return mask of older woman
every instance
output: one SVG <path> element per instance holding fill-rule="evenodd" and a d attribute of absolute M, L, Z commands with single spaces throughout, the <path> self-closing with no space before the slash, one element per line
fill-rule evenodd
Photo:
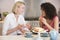
<path fill-rule="evenodd" d="M 23 11 L 24 13 L 25 7 L 25 3 L 23 2 L 18 1 L 18 3 L 17 1 L 13 7 L 12 12 L 13 13 L 9 13 L 6 17 L 4 21 L 3 27 L 3 31 L 2 34 L 5 35 L 17 35 L 18 33 L 23 34 L 24 34 L 24 33 L 26 29 L 27 32 L 30 28 L 29 24 L 28 26 L 27 26 L 23 16 L 22 15 Z M 25 29 L 25 30 L 24 30 L 24 29 Z"/>

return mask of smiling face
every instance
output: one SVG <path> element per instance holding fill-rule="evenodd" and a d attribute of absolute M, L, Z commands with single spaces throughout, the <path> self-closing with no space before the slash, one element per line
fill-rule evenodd
<path fill-rule="evenodd" d="M 14 7 L 12 11 L 16 14 L 20 14 L 25 12 L 25 4 L 21 2 L 17 2 L 14 6 Z"/>
<path fill-rule="evenodd" d="M 16 9 L 17 13 L 21 14 L 22 13 L 23 13 L 25 9 L 25 5 L 23 4 L 19 5 L 21 4 L 17 4 Z"/>

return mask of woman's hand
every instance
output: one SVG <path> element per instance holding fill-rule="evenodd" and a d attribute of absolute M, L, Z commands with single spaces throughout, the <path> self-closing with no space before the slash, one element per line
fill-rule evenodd
<path fill-rule="evenodd" d="M 42 17 L 40 17 L 40 21 L 44 24 L 47 24 L 46 19 Z"/>
<path fill-rule="evenodd" d="M 23 25 L 18 25 L 19 29 L 22 28 Z"/>
<path fill-rule="evenodd" d="M 47 22 L 45 18 L 44 17 L 40 17 L 40 21 L 44 24 L 51 30 L 53 29 Z"/>
<path fill-rule="evenodd" d="M 30 24 L 26 24 L 26 27 L 30 30 L 31 29 L 31 25 Z"/>
<path fill-rule="evenodd" d="M 20 26 L 18 25 L 17 24 L 16 29 L 19 30 Z"/>

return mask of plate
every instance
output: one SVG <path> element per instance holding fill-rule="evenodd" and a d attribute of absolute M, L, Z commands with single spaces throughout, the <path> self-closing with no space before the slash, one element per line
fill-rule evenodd
<path fill-rule="evenodd" d="M 39 33 L 37 32 L 44 33 L 47 31 L 40 27 L 34 27 L 32 30 L 33 33 Z"/>

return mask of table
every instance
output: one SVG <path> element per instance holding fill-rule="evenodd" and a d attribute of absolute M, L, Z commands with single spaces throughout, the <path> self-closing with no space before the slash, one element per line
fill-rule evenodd
<path fill-rule="evenodd" d="M 37 36 L 35 35 L 34 34 L 32 38 L 27 38 L 23 36 L 25 35 L 21 35 L 17 36 L 18 35 L 14 36 L 0 36 L 0 40 L 35 40 L 33 39 Z M 42 39 L 46 40 L 50 40 L 50 37 L 42 37 Z M 60 33 L 59 36 L 57 40 L 59 40 L 60 38 Z"/>
<path fill-rule="evenodd" d="M 25 38 L 25 37 L 21 35 L 19 36 L 0 36 L 0 40 L 34 40 L 34 37 L 30 38 Z M 45 38 L 48 40 L 50 38 Z"/>

